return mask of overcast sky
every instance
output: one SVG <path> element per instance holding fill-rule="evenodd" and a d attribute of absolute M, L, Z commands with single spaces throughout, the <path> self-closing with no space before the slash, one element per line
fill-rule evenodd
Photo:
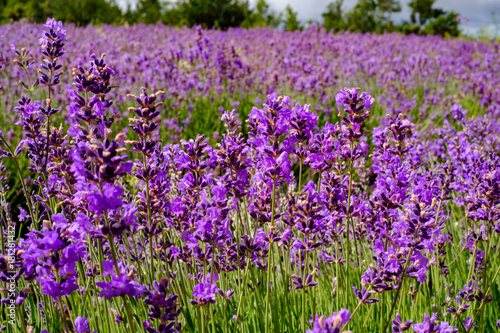
<path fill-rule="evenodd" d="M 447 11 L 453 10 L 459 13 L 463 18 L 468 17 L 471 21 L 462 23 L 462 28 L 474 32 L 479 31 L 483 26 L 492 30 L 495 28 L 492 11 L 496 14 L 497 22 L 500 24 L 500 0 L 436 0 L 434 7 L 443 9 Z M 278 11 L 283 11 L 287 4 L 290 4 L 298 14 L 300 20 L 306 22 L 309 20 L 322 21 L 321 15 L 331 0 L 267 0 L 273 10 Z M 410 0 L 400 0 L 402 7 L 402 12 L 397 14 L 392 14 L 395 21 L 409 20 L 410 12 L 407 4 Z M 349 10 L 354 6 L 357 0 L 344 0 L 344 10 Z M 125 8 L 127 1 L 134 5 L 137 0 L 118 0 L 116 1 Z M 249 0 L 252 7 L 258 0 Z"/>

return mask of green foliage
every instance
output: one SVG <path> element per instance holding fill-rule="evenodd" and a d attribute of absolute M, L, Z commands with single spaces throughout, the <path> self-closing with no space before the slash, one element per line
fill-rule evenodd
<path fill-rule="evenodd" d="M 177 7 L 173 9 L 177 17 L 178 21 L 183 23 L 189 26 L 193 26 L 199 24 L 206 28 L 210 28 L 214 27 L 222 29 L 226 29 L 230 27 L 236 27 L 241 25 L 245 20 L 249 12 L 248 5 L 248 1 L 244 0 L 218 0 L 214 1 L 198 0 L 182 0 Z"/>
<path fill-rule="evenodd" d="M 460 32 L 458 28 L 459 23 L 457 19 L 459 15 L 454 12 L 450 12 L 446 15 L 441 15 L 434 19 L 430 21 L 425 27 L 424 32 L 430 35 L 453 36 L 459 36 Z"/>
<path fill-rule="evenodd" d="M 281 13 L 277 14 L 270 10 L 268 5 L 265 0 L 259 0 L 256 5 L 255 10 L 250 11 L 242 24 L 242 26 L 246 28 L 259 27 L 270 27 L 274 28 L 278 27 L 282 20 L 282 16 Z"/>
<path fill-rule="evenodd" d="M 401 11 L 401 6 L 398 0 L 378 0 L 378 4 L 379 10 L 384 16 L 385 14 L 384 19 L 386 23 L 386 30 L 390 30 L 392 26 L 391 15 L 393 13 L 397 13 Z"/>
<path fill-rule="evenodd" d="M 22 18 L 29 17 L 33 18 L 36 22 L 38 17 L 46 13 L 50 15 L 51 11 L 50 1 L 40 1 L 20 0 L 22 1 L 14 0 L 5 0 L 2 5 L 2 9 L 0 13 L 2 22 L 4 23 L 10 20 L 18 20 Z"/>
<path fill-rule="evenodd" d="M 322 14 L 324 22 L 324 28 L 329 31 L 333 29 L 334 32 L 337 32 L 346 28 L 345 22 L 343 18 L 343 9 L 342 11 L 343 0 L 336 0 L 328 4 L 326 12 Z"/>
<path fill-rule="evenodd" d="M 401 6 L 399 2 L 395 0 L 378 0 L 378 6 L 380 11 L 385 12 L 389 14 L 399 12 L 401 11 Z"/>
<path fill-rule="evenodd" d="M 358 0 L 358 1 L 354 8 L 345 14 L 345 23 L 341 21 L 340 27 L 344 24 L 346 29 L 355 32 L 374 32 L 381 33 L 394 30 L 394 25 L 391 19 L 391 13 L 401 12 L 401 6 L 398 0 Z M 336 6 L 338 9 L 338 0 Z"/>
<path fill-rule="evenodd" d="M 139 0 L 137 5 L 136 16 L 138 22 L 150 23 L 154 23 L 159 22 L 162 17 L 162 5 L 159 0 Z"/>
<path fill-rule="evenodd" d="M 353 9 L 344 14 L 342 10 L 343 0 L 336 0 L 328 5 L 326 12 L 322 14 L 324 19 L 324 27 L 328 30 L 332 29 L 335 31 L 347 30 L 364 33 L 371 32 L 380 33 L 398 31 L 407 34 L 426 34 L 446 36 L 460 36 L 459 23 L 457 20 L 458 14 L 454 12 L 446 12 L 441 9 L 433 8 L 435 0 L 411 0 L 408 5 L 411 10 L 410 23 L 406 22 L 400 25 L 396 25 L 392 22 L 391 17 L 392 13 L 396 13 L 402 10 L 400 3 L 396 0 L 358 0 Z"/>
<path fill-rule="evenodd" d="M 409 6 L 412 10 L 410 18 L 412 23 L 417 23 L 417 14 L 418 16 L 418 21 L 422 26 L 429 20 L 437 17 L 445 13 L 442 9 L 436 9 L 432 8 L 433 4 L 434 4 L 435 0 L 413 0 L 409 2 Z"/>
<path fill-rule="evenodd" d="M 348 29 L 351 31 L 364 33 L 368 32 L 372 32 L 376 31 L 379 25 L 379 19 L 377 16 L 377 2 L 374 0 L 359 0 L 355 6 L 346 16 Z"/>
<path fill-rule="evenodd" d="M 445 12 L 445 10 L 433 8 L 435 0 L 412 0 L 409 4 L 411 11 L 410 19 L 412 24 L 405 23 L 400 27 L 400 31 L 406 34 L 414 33 L 419 34 L 423 34 L 447 36 L 460 36 L 458 14 L 454 12 Z"/>
<path fill-rule="evenodd" d="M 412 34 L 420 34 L 422 33 L 420 24 L 415 23 L 413 24 L 405 22 L 399 27 L 399 31 L 407 35 Z"/>
<path fill-rule="evenodd" d="M 137 15 L 137 11 L 134 11 L 131 6 L 130 3 L 127 3 L 127 8 L 123 16 L 124 21 L 129 23 L 133 22 L 137 22 L 138 18 Z"/>
<path fill-rule="evenodd" d="M 18 20 L 22 18 L 28 18 L 38 23 L 45 22 L 48 17 L 54 17 L 65 22 L 73 22 L 78 25 L 97 24 L 102 23 L 113 24 L 120 23 L 123 17 L 122 13 L 115 1 L 103 0 L 7 0 L 0 13 L 1 17 L 0 21 L 4 23 L 13 20 Z"/>
<path fill-rule="evenodd" d="M 298 19 L 298 15 L 289 4 L 285 9 L 285 20 L 284 18 L 285 29 L 289 31 L 294 31 L 303 29 Z"/>

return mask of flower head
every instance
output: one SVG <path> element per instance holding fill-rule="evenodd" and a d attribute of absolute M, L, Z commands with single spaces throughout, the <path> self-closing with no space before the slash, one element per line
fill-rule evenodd
<path fill-rule="evenodd" d="M 341 309 L 338 313 L 333 313 L 330 317 L 326 318 L 323 316 L 317 317 L 313 325 L 313 330 L 307 330 L 307 333 L 339 333 L 342 326 L 349 322 L 351 319 L 349 310 L 345 309 Z"/>
<path fill-rule="evenodd" d="M 78 333 L 91 332 L 89 328 L 89 324 L 88 320 L 84 317 L 79 316 L 75 319 L 74 324 L 75 328 L 75 332 Z"/>

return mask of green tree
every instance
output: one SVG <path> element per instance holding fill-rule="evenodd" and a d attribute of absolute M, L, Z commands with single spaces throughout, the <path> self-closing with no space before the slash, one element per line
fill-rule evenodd
<path fill-rule="evenodd" d="M 123 16 L 124 21 L 131 24 L 137 22 L 138 20 L 138 18 L 137 11 L 133 10 L 131 5 L 130 2 L 127 2 L 127 8 Z"/>
<path fill-rule="evenodd" d="M 343 17 L 343 12 L 342 8 L 343 4 L 343 0 L 336 0 L 328 4 L 326 11 L 322 15 L 323 17 L 324 27 L 327 31 L 334 30 L 335 33 L 346 28 L 346 24 Z"/>
<path fill-rule="evenodd" d="M 189 25 L 189 22 L 181 16 L 181 13 L 179 8 L 177 4 L 170 2 L 168 2 L 163 4 L 162 22 L 167 25 L 175 26 L 184 25 Z"/>
<path fill-rule="evenodd" d="M 223 29 L 240 26 L 250 12 L 248 8 L 248 1 L 244 0 L 184 0 L 179 3 L 177 10 L 180 21 L 190 26 L 200 24 L 206 28 L 210 28 L 215 27 Z"/>
<path fill-rule="evenodd" d="M 52 14 L 50 3 L 49 1 L 42 1 L 18 0 L 6 0 L 1 8 L 2 8 L 1 14 L 2 18 L 2 22 L 6 22 L 10 20 L 18 20 L 22 18 L 30 18 L 37 22 L 40 22 L 44 19 L 39 19 L 39 17 L 47 17 Z"/>
<path fill-rule="evenodd" d="M 69 22 L 74 22 L 78 25 L 83 25 L 100 23 L 113 24 L 119 24 L 123 17 L 121 10 L 114 1 L 98 0 L 53 0 L 50 2 L 54 4 L 54 18 Z"/>
<path fill-rule="evenodd" d="M 387 31 L 391 27 L 392 23 L 391 18 L 391 14 L 394 13 L 400 12 L 402 8 L 398 0 L 378 0 L 378 10 L 386 15 L 385 18 Z"/>
<path fill-rule="evenodd" d="M 358 0 L 354 8 L 346 14 L 345 19 L 348 29 L 352 31 L 365 33 L 368 32 L 374 32 L 381 33 L 393 30 L 393 24 L 391 20 L 391 14 L 402 11 L 398 0 Z"/>
<path fill-rule="evenodd" d="M 412 11 L 410 17 L 414 27 L 418 24 L 420 25 L 419 29 L 420 33 L 434 35 L 441 35 L 458 36 L 460 33 L 458 28 L 459 24 L 457 20 L 458 14 L 454 12 L 447 12 L 441 9 L 433 7 L 435 0 L 413 0 L 408 4 Z"/>
<path fill-rule="evenodd" d="M 374 0 L 358 0 L 354 8 L 346 14 L 346 20 L 347 26 L 350 31 L 366 33 L 367 32 L 372 32 L 377 31 L 377 29 L 380 25 L 380 20 L 378 10 L 378 3 Z"/>
<path fill-rule="evenodd" d="M 429 21 L 427 25 L 425 26 L 424 31 L 427 34 L 431 35 L 452 36 L 456 37 L 460 35 L 460 31 L 458 30 L 459 23 L 457 19 L 459 15 L 453 11 L 446 14 L 440 15 L 436 18 Z"/>
<path fill-rule="evenodd" d="M 264 0 L 258 0 L 258 1 L 254 10 L 249 11 L 245 19 L 241 25 L 247 28 L 256 27 L 270 27 L 277 28 L 281 22 L 282 18 L 281 14 L 277 14 L 270 10 L 268 3 Z"/>
<path fill-rule="evenodd" d="M 422 26 L 429 20 L 437 17 L 445 13 L 442 9 L 436 9 L 432 8 L 436 0 L 413 0 L 409 2 L 409 6 L 411 9 L 411 13 L 410 18 L 412 23 L 417 23 L 417 15 L 418 17 L 418 21 Z"/>
<path fill-rule="evenodd" d="M 66 22 L 73 22 L 79 25 L 86 25 L 92 23 L 119 23 L 123 16 L 120 9 L 117 5 L 114 0 L 109 1 L 103 0 L 8 0 L 0 13 L 2 17 L 2 22 L 12 20 L 18 20 L 22 18 L 27 18 L 39 23 L 45 22 L 48 17 L 54 17 L 58 20 Z"/>
<path fill-rule="evenodd" d="M 293 31 L 302 29 L 302 27 L 298 19 L 298 15 L 297 12 L 293 11 L 293 9 L 289 4 L 285 9 L 285 17 L 284 21 L 285 25 L 285 29 L 289 31 Z"/>
<path fill-rule="evenodd" d="M 148 24 L 153 24 L 159 22 L 162 17 L 162 5 L 159 0 L 139 0 L 137 5 L 136 16 L 138 22 L 142 22 Z"/>

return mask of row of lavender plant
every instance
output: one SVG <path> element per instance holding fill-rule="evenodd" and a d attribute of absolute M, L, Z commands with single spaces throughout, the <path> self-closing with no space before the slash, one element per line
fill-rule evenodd
<path fill-rule="evenodd" d="M 213 146 L 204 135 L 178 143 L 164 143 L 161 134 L 164 92 L 141 89 L 138 95 L 126 95 L 136 105 L 129 108 L 128 127 L 121 126 L 113 109 L 116 72 L 104 56 L 90 56 L 89 63 L 72 69 L 73 82 L 67 100 L 51 100 L 60 88 L 67 35 L 61 23 L 49 19 L 40 42 L 44 60 L 35 73 L 27 50 L 19 51 L 18 65 L 24 91 L 16 106 L 16 128 L 22 129 L 22 139 L 18 144 L 2 131 L 2 192 L 2 254 L 0 258 L 3 328 L 8 332 L 119 332 L 132 329 L 149 332 L 195 331 L 200 332 L 339 332 L 349 330 L 357 332 L 487 332 L 495 330 L 500 313 L 498 241 L 500 232 L 499 213 L 500 128 L 495 111 L 473 118 L 458 104 L 452 104 L 442 126 L 426 129 L 391 111 L 382 123 L 386 125 L 367 133 L 375 98 L 357 88 L 344 88 L 334 95 L 340 121 L 319 126 L 319 114 L 285 96 L 270 94 L 262 107 L 252 107 L 244 126 L 236 110 L 221 113 L 225 131 Z M 22 204 L 15 213 L 5 196 L 14 182 L 20 182 Z M 65 113 L 66 123 L 58 122 Z"/>
<path fill-rule="evenodd" d="M 58 105 L 65 105 L 68 98 L 67 93 L 72 87 L 72 68 L 86 65 L 90 54 L 108 54 L 107 63 L 118 73 L 112 80 L 118 87 L 108 93 L 115 102 L 109 110 L 121 126 L 126 126 L 128 115 L 127 107 L 132 105 L 125 95 L 142 87 L 165 90 L 165 94 L 158 98 L 165 103 L 162 117 L 161 136 L 176 140 L 204 134 L 215 142 L 224 131 L 220 118 L 219 106 L 230 111 L 234 107 L 244 119 L 253 105 L 260 105 L 267 94 L 275 91 L 292 96 L 303 103 L 310 103 L 320 116 L 320 124 L 337 121 L 334 97 L 340 86 L 362 86 L 379 97 L 374 110 L 376 117 L 366 123 L 370 129 L 387 113 L 396 116 L 401 113 L 414 122 L 441 121 L 443 107 L 448 112 L 451 105 L 459 101 L 474 115 L 500 110 L 498 47 L 496 43 L 434 37 L 408 36 L 393 34 L 379 35 L 342 33 L 335 35 L 313 25 L 304 32 L 289 32 L 266 29 L 233 29 L 226 31 L 191 29 L 176 29 L 159 24 L 150 26 L 136 25 L 128 27 L 98 26 L 76 27 L 72 25 L 65 27 L 72 37 L 67 43 L 66 56 L 61 58 L 61 88 L 53 91 L 52 100 Z M 0 85 L 4 86 L 1 125 L 9 129 L 16 120 L 12 111 L 24 89 L 19 80 L 27 83 L 35 78 L 26 78 L 26 72 L 12 62 L 22 54 L 20 62 L 34 70 L 44 57 L 38 45 L 40 26 L 16 21 L 0 27 L 0 48 L 4 56 L 4 69 L 0 74 Z M 15 130 L 6 132 L 11 139 L 20 140 Z M 34 100 L 44 100 L 45 96 L 34 90 Z M 62 115 L 56 114 L 54 118 L 63 121 Z M 23 48 L 29 49 L 29 54 L 24 54 Z"/>

